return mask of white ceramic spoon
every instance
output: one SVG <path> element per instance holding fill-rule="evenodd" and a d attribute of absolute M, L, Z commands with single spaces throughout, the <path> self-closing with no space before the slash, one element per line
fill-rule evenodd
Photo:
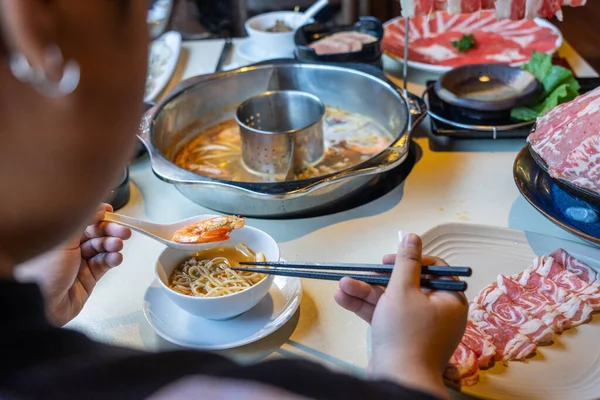
<path fill-rule="evenodd" d="M 328 5 L 329 1 L 330 0 L 319 0 L 305 11 L 306 12 L 302 13 L 302 18 L 297 24 L 298 27 L 302 26 L 308 21 L 312 18 L 327 5 Z"/>
<path fill-rule="evenodd" d="M 199 215 L 185 219 L 169 224 L 159 224 L 145 221 L 119 214 L 107 212 L 104 219 L 106 221 L 113 222 L 125 226 L 154 239 L 167 246 L 174 249 L 186 251 L 199 251 L 213 247 L 216 243 L 223 244 L 229 241 L 204 243 L 202 244 L 187 244 L 175 242 L 171 240 L 174 232 L 183 227 L 194 223 L 216 217 L 218 215 Z"/>

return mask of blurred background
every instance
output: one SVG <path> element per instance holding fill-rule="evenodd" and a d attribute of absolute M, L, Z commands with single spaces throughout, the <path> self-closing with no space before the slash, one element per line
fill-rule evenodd
<path fill-rule="evenodd" d="M 179 31 L 185 40 L 220 37 L 234 37 L 245 36 L 243 24 L 247 18 L 264 12 L 282 10 L 293 10 L 297 5 L 302 12 L 312 4 L 315 0 L 174 0 L 174 6 L 169 28 Z M 567 40 L 596 70 L 600 70 L 600 42 L 597 35 L 600 18 L 600 1 L 590 0 L 585 8 L 575 8 L 565 7 L 564 12 L 564 22 L 553 21 L 558 25 Z M 326 24 L 351 24 L 361 15 L 370 15 L 385 21 L 400 14 L 399 0 L 330 0 L 330 5 L 320 12 L 315 19 Z"/>

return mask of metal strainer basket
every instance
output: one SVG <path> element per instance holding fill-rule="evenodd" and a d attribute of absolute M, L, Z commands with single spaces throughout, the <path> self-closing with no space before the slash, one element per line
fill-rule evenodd
<path fill-rule="evenodd" d="M 242 150 L 242 160 L 246 169 L 253 173 L 265 176 L 271 180 L 293 180 L 295 173 L 322 160 L 324 154 L 323 119 L 325 111 L 325 107 L 318 97 L 311 94 L 299 91 L 288 90 L 267 92 L 251 98 L 242 103 L 237 110 L 236 120 L 240 127 Z"/>

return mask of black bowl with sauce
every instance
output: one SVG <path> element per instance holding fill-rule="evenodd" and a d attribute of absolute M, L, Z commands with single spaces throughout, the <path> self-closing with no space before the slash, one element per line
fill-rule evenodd
<path fill-rule="evenodd" d="M 373 65 L 382 69 L 382 63 L 381 59 L 383 52 L 382 42 L 384 31 L 382 24 L 377 18 L 371 17 L 360 17 L 358 22 L 352 25 L 333 27 L 326 27 L 319 23 L 314 23 L 303 26 L 297 29 L 294 39 L 296 47 L 295 51 L 297 59 L 304 61 L 314 61 L 336 63 L 364 63 Z M 318 54 L 310 45 L 315 42 L 337 33 L 343 32 L 356 32 L 373 36 L 376 40 L 370 43 L 363 44 L 362 49 L 357 51 L 326 54 Z"/>

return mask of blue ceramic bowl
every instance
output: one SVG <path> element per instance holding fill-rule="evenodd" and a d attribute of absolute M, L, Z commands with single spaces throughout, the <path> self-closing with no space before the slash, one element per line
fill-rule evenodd
<path fill-rule="evenodd" d="M 515 182 L 519 190 L 526 200 L 543 215 L 558 226 L 571 233 L 593 244 L 600 245 L 600 206 L 592 203 L 575 196 L 560 185 L 543 170 L 534 159 L 530 151 L 529 146 L 525 146 L 518 155 L 513 166 L 513 171 Z"/>

